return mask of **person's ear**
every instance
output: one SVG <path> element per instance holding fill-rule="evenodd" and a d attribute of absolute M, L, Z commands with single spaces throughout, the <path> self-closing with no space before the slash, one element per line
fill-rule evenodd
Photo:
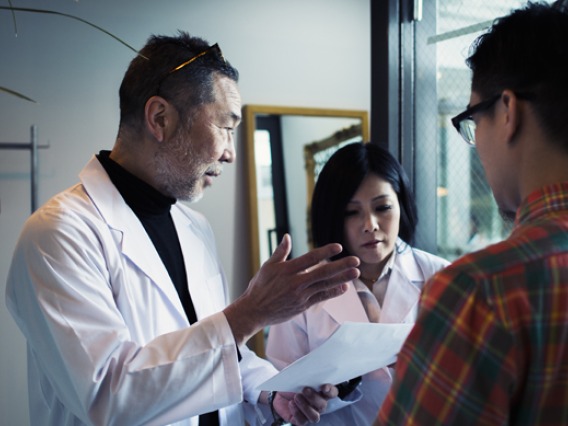
<path fill-rule="evenodd" d="M 152 96 L 147 101 L 145 105 L 144 113 L 146 128 L 154 137 L 158 142 L 162 142 L 167 136 L 168 132 L 172 125 L 173 121 L 172 115 L 174 110 L 173 106 L 163 98 L 159 96 Z"/>
<path fill-rule="evenodd" d="M 504 132 L 507 142 L 513 140 L 519 128 L 521 120 L 521 113 L 517 95 L 511 90 L 508 89 L 503 91 L 501 99 L 503 106 L 503 114 L 502 116 L 504 128 Z"/>

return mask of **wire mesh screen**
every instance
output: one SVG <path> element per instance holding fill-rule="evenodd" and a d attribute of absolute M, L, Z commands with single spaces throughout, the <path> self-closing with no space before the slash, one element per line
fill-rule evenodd
<path fill-rule="evenodd" d="M 417 179 L 428 174 L 432 164 L 436 164 L 436 234 L 438 254 L 450 260 L 507 237 L 512 224 L 502 219 L 487 183 L 476 151 L 465 144 L 452 125 L 450 119 L 465 109 L 469 102 L 471 74 L 465 63 L 471 43 L 488 28 L 494 18 L 507 14 L 513 9 L 523 5 L 526 1 L 504 0 L 439 0 L 435 8 L 425 9 L 425 13 L 436 13 L 435 17 L 423 21 L 433 25 L 425 30 L 428 35 L 427 40 L 421 42 L 435 48 L 435 55 L 420 54 L 420 40 L 416 40 L 416 73 L 420 74 L 423 69 L 430 68 L 435 60 L 435 78 L 430 79 L 436 86 L 436 99 L 422 100 L 422 110 L 437 111 L 437 127 L 435 132 L 420 132 L 420 129 L 429 128 L 422 120 L 432 120 L 432 113 L 416 114 L 417 143 L 435 143 L 436 149 L 425 152 L 417 161 Z"/>

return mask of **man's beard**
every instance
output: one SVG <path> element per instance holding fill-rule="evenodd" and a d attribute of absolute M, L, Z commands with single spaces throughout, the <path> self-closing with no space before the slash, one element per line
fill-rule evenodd
<path fill-rule="evenodd" d="M 183 124 L 179 125 L 175 133 L 171 139 L 161 144 L 153 162 L 160 192 L 176 199 L 191 202 L 195 202 L 201 199 L 203 195 L 203 191 L 198 191 L 197 188 L 198 181 L 202 175 L 199 171 L 200 167 L 196 154 L 192 148 L 192 144 L 187 136 L 189 133 L 189 124 Z"/>

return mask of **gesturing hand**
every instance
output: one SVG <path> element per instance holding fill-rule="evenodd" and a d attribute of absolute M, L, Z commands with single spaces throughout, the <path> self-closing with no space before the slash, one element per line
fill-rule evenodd
<path fill-rule="evenodd" d="M 250 283 L 246 291 L 234 302 L 224 310 L 238 345 L 242 344 L 255 333 L 266 326 L 282 322 L 302 312 L 314 304 L 343 294 L 347 289 L 347 282 L 357 277 L 359 261 L 356 257 L 349 256 L 333 261 L 326 261 L 342 251 L 340 244 L 330 244 L 313 250 L 292 260 L 286 260 L 291 250 L 291 239 L 287 233 L 272 256 L 261 267 Z"/>

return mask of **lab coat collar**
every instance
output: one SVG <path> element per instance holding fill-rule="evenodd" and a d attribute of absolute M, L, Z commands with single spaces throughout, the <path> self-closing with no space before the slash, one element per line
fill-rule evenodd
<path fill-rule="evenodd" d="M 403 244 L 401 251 L 397 252 L 390 276 L 387 290 L 380 318 L 380 323 L 396 323 L 413 322 L 415 318 L 413 313 L 416 309 L 424 281 L 424 275 L 410 247 Z M 341 324 L 347 321 L 368 322 L 368 319 L 353 283 L 351 281 L 347 292 L 341 296 L 324 302 L 323 309 L 336 321 Z"/>
<path fill-rule="evenodd" d="M 326 301 L 323 306 L 323 309 L 339 324 L 350 321 L 355 322 L 369 322 L 368 318 L 354 285 L 353 282 L 350 282 L 347 292 L 340 296 Z"/>
<path fill-rule="evenodd" d="M 380 322 L 389 323 L 401 323 L 409 319 L 409 314 L 416 308 L 420 295 L 424 280 L 424 276 L 416 260 L 410 247 L 406 246 L 402 251 L 397 253 L 397 257 L 392 269 L 381 313 Z"/>
<path fill-rule="evenodd" d="M 181 317 L 187 321 L 180 299 L 167 270 L 147 233 L 139 220 L 130 207 L 129 208 L 99 162 L 94 155 L 81 172 L 79 176 L 81 181 L 93 203 L 109 227 L 123 254 L 131 261 L 164 292 Z"/>

